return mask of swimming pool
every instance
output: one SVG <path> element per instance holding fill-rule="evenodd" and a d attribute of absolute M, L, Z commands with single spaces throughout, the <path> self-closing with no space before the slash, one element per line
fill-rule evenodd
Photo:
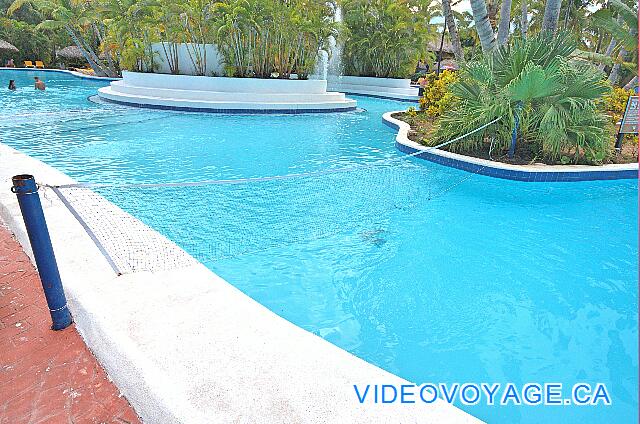
<path fill-rule="evenodd" d="M 91 103 L 85 99 L 104 83 L 81 80 L 66 74 L 42 74 L 49 87 L 45 93 L 33 92 L 30 72 L 0 71 L 4 79 L 17 79 L 19 92 L 0 91 L 2 142 L 35 156 L 84 182 L 167 182 L 256 177 L 323 170 L 398 158 L 393 167 L 281 182 L 235 186 L 233 193 L 223 188 L 98 190 L 103 194 L 174 240 L 218 274 L 278 314 L 369 361 L 414 382 L 562 382 L 568 385 L 581 381 L 607 383 L 614 405 L 605 408 L 515 407 L 462 407 L 488 422 L 635 422 L 637 399 L 637 181 L 528 184 L 476 176 L 423 161 L 404 158 L 394 147 L 394 134 L 379 121 L 382 112 L 406 108 L 406 103 L 357 97 L 362 112 L 291 116 L 208 115 L 132 109 Z M 212 240 L 232 239 L 239 230 L 248 249 L 243 254 L 206 258 Z M 302 235 L 292 238 L 290 229 L 296 229 Z"/>

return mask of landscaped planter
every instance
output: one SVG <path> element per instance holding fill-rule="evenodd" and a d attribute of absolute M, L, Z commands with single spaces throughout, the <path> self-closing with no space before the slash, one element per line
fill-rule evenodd
<path fill-rule="evenodd" d="M 601 180 L 638 179 L 638 163 L 622 164 L 611 164 L 598 166 L 582 165 L 516 165 L 472 157 L 426 146 L 417 143 L 409 139 L 408 135 L 411 128 L 409 124 L 393 117 L 393 114 L 404 111 L 386 112 L 382 118 L 384 124 L 397 131 L 396 140 L 396 149 L 421 159 L 473 173 L 497 178 L 528 182 L 568 182 Z"/>
<path fill-rule="evenodd" d="M 411 79 L 405 79 L 385 78 L 350 76 L 336 76 L 328 78 L 328 86 L 329 90 L 355 94 L 360 94 L 381 97 L 404 100 L 411 100 L 415 101 L 419 99 L 419 88 L 411 86 Z"/>
<path fill-rule="evenodd" d="M 338 111 L 354 110 L 357 102 L 345 97 L 344 93 L 327 92 L 327 82 L 323 80 L 292 80 L 213 77 L 127 72 L 123 71 L 123 80 L 112 82 L 110 86 L 99 89 L 99 96 L 109 101 L 143 107 L 216 112 L 283 112 L 290 113 Z"/>

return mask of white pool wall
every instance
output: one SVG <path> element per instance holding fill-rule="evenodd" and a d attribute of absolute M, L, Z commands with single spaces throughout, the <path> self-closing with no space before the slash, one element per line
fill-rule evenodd
<path fill-rule="evenodd" d="M 352 94 L 357 94 L 387 98 L 391 99 L 415 101 L 419 100 L 419 88 L 411 86 L 411 79 L 405 79 L 369 77 L 351 76 L 328 76 L 328 89 L 331 91 L 337 91 Z"/>

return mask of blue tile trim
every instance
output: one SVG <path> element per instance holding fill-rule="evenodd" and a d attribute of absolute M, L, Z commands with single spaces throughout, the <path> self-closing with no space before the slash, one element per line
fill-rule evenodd
<path fill-rule="evenodd" d="M 111 103 L 135 107 L 152 109 L 207 113 L 232 114 L 294 114 L 317 113 L 346 112 L 357 110 L 357 107 L 322 109 L 238 109 L 223 109 L 201 108 L 161 105 L 144 104 L 138 103 L 121 101 L 100 97 L 101 100 Z"/>
<path fill-rule="evenodd" d="M 550 171 L 546 172 L 513 170 L 481 165 L 452 158 L 445 157 L 426 151 L 413 156 L 421 159 L 428 160 L 435 163 L 478 174 L 497 178 L 527 182 L 563 182 L 586 181 L 605 180 L 628 179 L 638 179 L 638 170 L 620 170 L 566 171 L 560 172 Z M 397 149 L 404 153 L 411 154 L 418 152 L 418 149 L 407 146 L 397 141 L 395 144 Z M 384 121 L 389 126 L 397 130 L 397 125 Z"/>

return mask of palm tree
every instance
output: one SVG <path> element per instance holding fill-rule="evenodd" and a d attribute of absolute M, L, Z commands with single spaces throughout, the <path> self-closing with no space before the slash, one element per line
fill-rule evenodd
<path fill-rule="evenodd" d="M 206 44 L 213 42 L 213 38 L 210 24 L 208 21 L 208 16 L 213 4 L 213 0 L 188 0 L 181 4 L 183 11 L 180 15 L 187 42 L 186 49 L 196 74 L 204 76 L 207 72 L 207 53 Z"/>
<path fill-rule="evenodd" d="M 476 29 L 478 34 L 483 52 L 493 52 L 495 45 L 495 38 L 493 29 L 490 23 L 485 0 L 470 0 L 471 7 Z"/>
<path fill-rule="evenodd" d="M 546 0 L 542 25 L 542 32 L 548 32 L 554 34 L 557 30 L 562 0 Z"/>
<path fill-rule="evenodd" d="M 456 60 L 461 64 L 464 60 L 464 54 L 453 14 L 451 8 L 450 0 L 442 0 L 442 8 L 446 26 L 449 31 L 449 36 L 451 40 L 454 54 Z"/>
<path fill-rule="evenodd" d="M 528 30 L 529 23 L 528 20 L 528 13 L 527 0 L 521 0 L 521 33 L 523 38 L 526 38 Z"/>
<path fill-rule="evenodd" d="M 35 28 L 42 29 L 64 29 L 79 49 L 83 56 L 98 76 L 104 76 L 113 77 L 117 76 L 117 72 L 105 65 L 98 57 L 90 43 L 83 37 L 81 28 L 90 28 L 93 21 L 89 12 L 86 7 L 86 4 L 75 2 L 71 0 L 15 0 L 7 10 L 7 14 L 11 15 L 28 3 L 35 9 L 50 17 L 39 24 Z"/>
<path fill-rule="evenodd" d="M 346 75 L 369 76 L 388 78 L 405 78 L 412 73 L 419 58 L 425 54 L 427 39 L 430 35 L 429 28 L 421 17 L 414 13 L 414 3 L 408 0 L 342 0 L 342 7 L 346 38 L 344 45 L 343 60 Z"/>
<path fill-rule="evenodd" d="M 609 0 L 610 9 L 600 9 L 591 15 L 592 26 L 603 30 L 610 34 L 612 38 L 604 54 L 605 55 L 592 55 L 595 59 L 601 62 L 600 69 L 604 71 L 604 64 L 610 62 L 611 66 L 611 70 L 608 78 L 611 84 L 618 84 L 620 77 L 620 73 L 623 68 L 627 69 L 632 72 L 637 73 L 637 67 L 630 63 L 626 62 L 630 57 L 637 57 L 638 52 L 637 31 L 638 22 L 637 7 L 634 2 L 631 6 L 619 0 Z M 616 54 L 616 60 L 610 57 Z"/>
<path fill-rule="evenodd" d="M 503 0 L 500 11 L 500 17 L 498 29 L 497 40 L 498 46 L 502 46 L 508 41 L 509 33 L 510 21 L 510 17 L 512 1 L 510 0 Z M 525 8 L 527 3 L 522 3 L 525 4 Z"/>

